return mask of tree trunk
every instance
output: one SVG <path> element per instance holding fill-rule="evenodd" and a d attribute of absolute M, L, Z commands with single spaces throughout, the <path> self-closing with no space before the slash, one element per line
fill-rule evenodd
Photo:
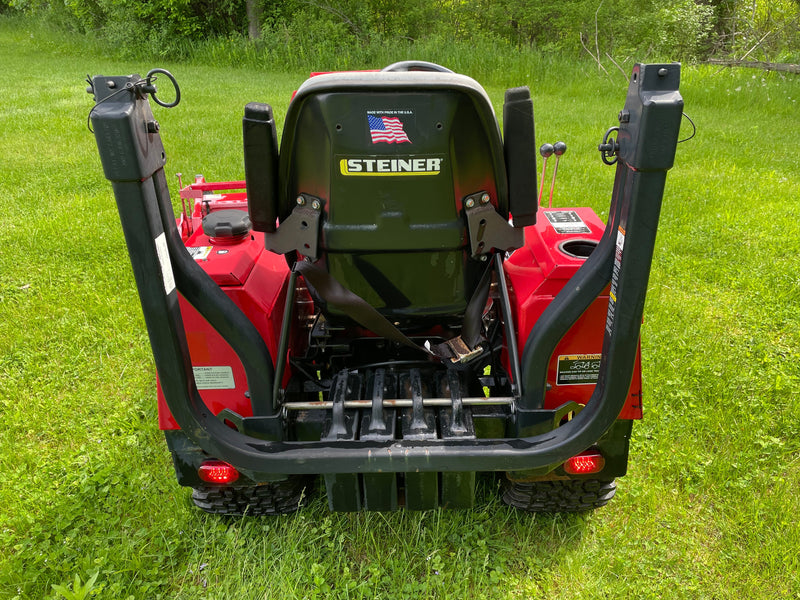
<path fill-rule="evenodd" d="M 261 17 L 263 8 L 260 0 L 246 0 L 246 10 L 248 25 L 248 35 L 250 40 L 258 40 L 261 36 Z"/>

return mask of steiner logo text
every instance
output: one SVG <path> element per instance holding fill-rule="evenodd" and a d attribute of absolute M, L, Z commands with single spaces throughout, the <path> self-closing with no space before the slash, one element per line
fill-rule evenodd
<path fill-rule="evenodd" d="M 436 175 L 441 172 L 443 157 L 415 157 L 411 156 L 404 158 L 379 158 L 375 157 L 365 158 L 342 158 L 339 162 L 341 174 L 347 176 L 413 176 Z"/>

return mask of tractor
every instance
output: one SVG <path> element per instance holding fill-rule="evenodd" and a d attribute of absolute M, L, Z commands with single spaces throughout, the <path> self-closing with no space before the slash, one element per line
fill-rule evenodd
<path fill-rule="evenodd" d="M 194 504 L 209 513 L 243 515 L 287 514 L 303 506 L 315 485 L 323 485 L 332 511 L 383 511 L 473 507 L 479 474 L 497 474 L 504 503 L 526 511 L 587 511 L 604 505 L 615 495 L 615 480 L 626 473 L 633 421 L 642 418 L 640 329 L 667 171 L 673 166 L 683 109 L 679 63 L 634 65 L 624 106 L 599 146 L 601 160 L 616 169 L 606 224 L 589 208 L 555 208 L 540 201 L 547 158 L 564 154 L 564 144 L 536 146 L 533 103 L 527 86 L 505 91 L 501 129 L 487 92 L 470 77 L 424 61 L 401 61 L 378 71 L 315 73 L 300 85 L 288 106 L 279 142 L 273 108 L 262 102 L 247 103 L 242 112 L 243 181 L 208 182 L 201 176 L 179 186 L 183 211 L 175 216 L 165 173 L 166 155 L 151 103 L 169 107 L 181 100 L 176 78 L 161 68 L 137 75 L 91 77 L 88 90 L 95 99 L 89 116 L 105 175 L 112 185 L 157 369 L 158 416 L 180 485 L 191 487 Z M 175 101 L 159 98 L 156 78 L 174 85 Z M 541 182 L 537 181 L 537 155 L 544 157 Z"/>

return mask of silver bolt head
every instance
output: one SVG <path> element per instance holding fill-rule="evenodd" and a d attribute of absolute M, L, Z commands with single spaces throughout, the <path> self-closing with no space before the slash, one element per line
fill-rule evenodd
<path fill-rule="evenodd" d="M 465 204 L 467 208 L 473 208 L 475 204 L 475 202 L 473 198 L 468 198 L 470 199 L 467 199 Z"/>
<path fill-rule="evenodd" d="M 306 202 L 305 198 L 302 196 L 298 196 L 296 200 L 297 205 L 300 206 L 304 206 Z"/>
<path fill-rule="evenodd" d="M 488 193 L 484 193 L 481 197 L 480 202 L 481 200 L 481 204 L 485 204 L 489 203 L 490 199 L 490 197 Z"/>
<path fill-rule="evenodd" d="M 317 200 L 313 200 L 311 205 L 314 210 L 320 210 L 321 206 L 321 203 Z"/>

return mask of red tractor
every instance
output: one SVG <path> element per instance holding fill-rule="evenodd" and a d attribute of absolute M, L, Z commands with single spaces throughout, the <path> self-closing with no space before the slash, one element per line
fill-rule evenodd
<path fill-rule="evenodd" d="M 162 104 L 153 81 L 162 74 L 178 87 L 171 75 L 158 68 L 145 76 L 95 77 L 89 82 L 96 101 L 91 118 L 105 174 L 112 183 L 158 371 L 159 423 L 172 454 L 179 483 L 194 488 L 194 502 L 209 513 L 270 514 L 297 510 L 322 474 L 331 511 L 418 509 L 473 506 L 477 472 L 502 472 L 504 502 L 529 511 L 581 511 L 605 505 L 615 493 L 615 479 L 626 473 L 632 421 L 642 417 L 639 333 L 666 174 L 673 163 L 682 113 L 678 64 L 635 65 L 624 107 L 600 147 L 602 160 L 617 168 L 607 225 L 589 208 L 556 209 L 538 206 L 533 106 L 527 87 L 506 91 L 502 134 L 486 91 L 471 78 L 430 63 L 411 60 L 374 72 L 322 73 L 303 82 L 289 105 L 279 145 L 271 106 L 252 102 L 243 109 L 245 182 L 206 183 L 201 176 L 179 192 L 190 205 L 176 221 L 166 184 L 164 148 L 149 100 Z M 543 157 L 566 149 L 544 146 Z"/>

